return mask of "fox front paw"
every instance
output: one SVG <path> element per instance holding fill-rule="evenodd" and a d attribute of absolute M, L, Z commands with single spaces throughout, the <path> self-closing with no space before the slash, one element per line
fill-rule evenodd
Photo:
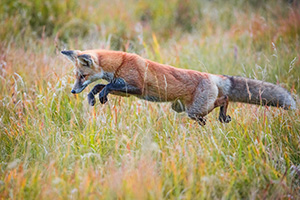
<path fill-rule="evenodd" d="M 101 104 L 105 104 L 108 100 L 107 96 L 102 96 L 100 97 L 99 95 L 99 99 Z"/>
<path fill-rule="evenodd" d="M 106 87 L 103 89 L 102 90 L 99 94 L 99 99 L 101 104 L 105 104 L 108 100 L 107 96 L 108 94 L 109 93 L 107 88 Z"/>
<path fill-rule="evenodd" d="M 95 98 L 93 94 L 91 93 L 89 93 L 88 96 L 88 102 L 90 106 L 94 106 L 95 104 Z"/>

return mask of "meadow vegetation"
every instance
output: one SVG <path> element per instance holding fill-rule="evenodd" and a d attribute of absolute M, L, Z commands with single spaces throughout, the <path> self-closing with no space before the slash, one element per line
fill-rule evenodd
<path fill-rule="evenodd" d="M 0 199 L 298 199 L 300 195 L 300 136 L 299 99 L 294 111 L 235 103 L 230 104 L 228 112 L 233 120 L 228 124 L 221 124 L 217 119 L 217 110 L 208 116 L 206 126 L 201 127 L 185 115 L 173 112 L 168 103 L 152 103 L 132 97 L 124 98 L 110 95 L 108 104 L 101 105 L 98 100 L 94 108 L 88 105 L 87 95 L 93 84 L 76 96 L 70 93 L 74 81 L 72 65 L 58 52 L 65 49 L 89 49 L 100 48 L 134 52 L 146 58 L 178 67 L 212 73 L 244 76 L 267 81 L 283 86 L 298 98 L 300 90 L 300 4 L 296 1 L 274 0 L 249 0 L 212 1 L 174 0 L 162 1 L 110 0 L 92 1 L 76 0 L 43 0 L 21 1 L 1 0 L 0 9 Z"/>

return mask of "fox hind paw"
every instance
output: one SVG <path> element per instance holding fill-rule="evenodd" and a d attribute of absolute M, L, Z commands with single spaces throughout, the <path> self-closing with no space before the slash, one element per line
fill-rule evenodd
<path fill-rule="evenodd" d="M 202 126 L 206 125 L 206 119 L 202 117 L 198 117 L 197 120 L 198 124 Z"/>
<path fill-rule="evenodd" d="M 221 117 L 220 115 L 219 120 L 221 123 L 229 123 L 231 121 L 231 117 L 228 115 L 224 116 Z"/>

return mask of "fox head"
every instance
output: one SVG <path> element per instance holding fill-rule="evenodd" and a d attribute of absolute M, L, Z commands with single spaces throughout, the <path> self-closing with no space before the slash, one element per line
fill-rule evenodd
<path fill-rule="evenodd" d="M 75 75 L 76 79 L 72 90 L 70 92 L 74 94 L 82 92 L 89 84 L 93 82 L 102 78 L 103 76 L 103 71 L 101 67 L 99 67 L 98 60 L 97 56 L 93 55 L 92 53 L 82 52 L 78 50 L 68 50 L 66 51 L 61 51 L 61 53 L 65 56 L 74 64 L 75 68 Z"/>

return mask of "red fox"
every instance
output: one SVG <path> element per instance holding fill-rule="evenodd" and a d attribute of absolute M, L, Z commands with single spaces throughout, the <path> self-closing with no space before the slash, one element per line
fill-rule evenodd
<path fill-rule="evenodd" d="M 104 79 L 109 82 L 107 85 L 102 84 L 98 84 L 92 89 L 88 95 L 88 103 L 93 107 L 95 103 L 95 95 L 99 92 L 99 99 L 102 104 L 107 103 L 107 97 L 109 93 L 121 96 L 128 96 L 133 95 L 141 99 L 156 102 L 172 102 L 172 109 L 177 112 L 186 112 L 191 119 L 195 120 L 201 125 L 205 125 L 205 121 L 204 117 L 216 107 L 220 107 L 219 120 L 223 123 L 229 123 L 231 118 L 227 113 L 228 101 L 281 107 L 285 109 L 296 109 L 296 103 L 289 92 L 281 87 L 271 83 L 235 76 L 217 75 L 190 70 L 177 68 L 167 65 L 157 63 L 143 58 L 138 55 L 124 52 L 104 50 L 88 50 L 84 51 L 74 50 L 61 51 L 74 65 L 76 69 L 76 80 L 71 93 L 80 93 L 91 83 L 100 79 Z"/>

